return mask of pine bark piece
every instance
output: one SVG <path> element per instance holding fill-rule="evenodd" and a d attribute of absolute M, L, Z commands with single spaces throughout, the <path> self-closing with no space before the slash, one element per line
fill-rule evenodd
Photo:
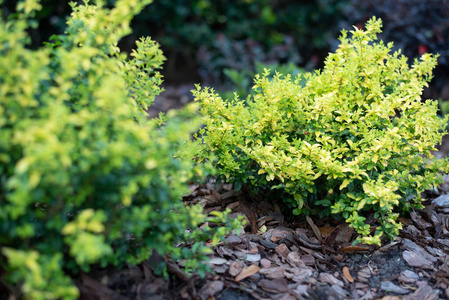
<path fill-rule="evenodd" d="M 295 232 L 295 236 L 297 240 L 300 244 L 304 246 L 312 249 L 321 250 L 322 248 L 322 244 L 320 243 L 315 243 L 311 242 L 309 238 L 307 236 L 302 230 L 298 229 Z"/>
<path fill-rule="evenodd" d="M 380 286 L 381 290 L 383 290 L 387 292 L 391 292 L 403 295 L 407 294 L 411 291 L 407 289 L 405 289 L 396 285 L 390 281 L 382 281 Z"/>
<path fill-rule="evenodd" d="M 331 285 L 337 285 L 341 287 L 345 286 L 344 285 L 344 283 L 340 280 L 336 278 L 332 275 L 327 273 L 320 273 L 319 278 L 320 281 L 326 283 L 330 284 Z"/>
<path fill-rule="evenodd" d="M 433 227 L 434 226 L 430 223 L 426 221 L 417 213 L 413 211 L 411 213 L 410 211 L 410 216 L 413 222 L 416 226 L 417 227 L 422 230 Z"/>
<path fill-rule="evenodd" d="M 230 264 L 229 271 L 228 271 L 231 276 L 234 277 L 241 273 L 244 266 L 244 262 L 242 261 L 235 261 Z"/>
<path fill-rule="evenodd" d="M 438 292 L 438 290 L 433 290 L 426 282 L 420 286 L 413 294 L 405 296 L 403 299 L 406 300 L 435 300 L 439 299 Z"/>
<path fill-rule="evenodd" d="M 278 253 L 281 257 L 286 258 L 287 258 L 287 257 L 290 252 L 290 251 L 286 245 L 284 244 L 283 244 L 279 245 L 279 246 L 275 248 L 276 253 Z"/>
<path fill-rule="evenodd" d="M 306 265 L 311 266 L 315 265 L 315 259 L 313 255 L 307 254 L 305 255 L 301 255 L 301 259 L 305 264 Z"/>
<path fill-rule="evenodd" d="M 322 237 L 325 239 L 329 236 L 330 236 L 330 235 L 335 228 L 336 227 L 332 227 L 327 226 L 323 227 L 320 227 L 318 228 L 320 232 Z"/>
<path fill-rule="evenodd" d="M 419 276 L 415 273 L 413 271 L 407 270 L 405 270 L 401 272 L 398 278 L 398 280 L 404 283 L 415 283 L 418 279 L 419 281 Z"/>
<path fill-rule="evenodd" d="M 409 250 L 430 261 L 434 263 L 437 262 L 438 259 L 434 256 L 430 254 L 422 247 L 418 245 L 412 241 L 408 239 L 404 239 L 402 242 L 405 247 Z"/>
<path fill-rule="evenodd" d="M 414 252 L 409 250 L 405 250 L 403 254 L 404 259 L 410 266 L 414 267 L 418 267 L 428 269 L 433 269 L 434 267 L 433 263 L 425 258 Z"/>
<path fill-rule="evenodd" d="M 260 269 L 259 274 L 263 275 L 270 279 L 283 278 L 285 277 L 284 273 L 285 273 L 286 268 L 281 266 L 281 267 L 266 268 Z"/>
<path fill-rule="evenodd" d="M 316 225 L 314 223 L 312 219 L 308 216 L 306 216 L 306 219 L 309 225 L 312 229 L 312 230 L 317 238 L 317 239 L 321 241 L 323 239 L 320 231 Z"/>
<path fill-rule="evenodd" d="M 348 268 L 349 267 L 344 266 L 342 270 L 343 274 L 343 275 L 348 281 L 352 283 L 354 282 L 354 278 L 352 277 Z"/>
<path fill-rule="evenodd" d="M 361 252 L 370 251 L 371 249 L 371 248 L 363 246 L 350 246 L 342 248 L 342 251 L 346 253 Z"/>
<path fill-rule="evenodd" d="M 334 228 L 334 229 L 327 237 L 324 242 L 324 244 L 328 247 L 337 249 L 342 246 L 342 245 L 350 242 L 354 233 L 354 229 L 350 227 L 348 223 L 343 223 Z"/>
<path fill-rule="evenodd" d="M 275 279 L 270 279 L 272 280 L 267 279 L 263 279 L 258 282 L 258 286 L 263 290 L 267 292 L 275 294 L 284 293 L 288 291 L 287 279 L 283 278 L 277 278 Z"/>
<path fill-rule="evenodd" d="M 314 277 L 312 277 L 313 271 L 311 268 L 307 267 L 307 268 L 300 269 L 302 268 L 294 268 L 286 269 L 285 274 L 286 278 L 293 280 L 294 282 L 303 283 L 315 283 L 316 281 Z"/>
<path fill-rule="evenodd" d="M 369 278 L 371 278 L 372 274 L 371 270 L 367 267 L 365 267 L 358 272 L 357 277 L 360 282 L 367 283 Z"/>
<path fill-rule="evenodd" d="M 257 273 L 260 269 L 261 268 L 255 265 L 252 265 L 248 267 L 243 269 L 237 277 L 235 277 L 235 281 L 239 282 L 240 281 Z"/>
<path fill-rule="evenodd" d="M 306 267 L 305 263 L 301 260 L 299 253 L 297 251 L 293 251 L 289 253 L 288 252 L 287 259 L 286 257 L 288 263 L 294 267 L 298 267 L 302 268 Z"/>
<path fill-rule="evenodd" d="M 208 282 L 200 289 L 198 294 L 202 296 L 200 297 L 204 297 L 203 299 L 211 297 L 220 292 L 223 290 L 224 286 L 223 282 L 218 280 L 216 281 L 212 281 Z"/>
<path fill-rule="evenodd" d="M 261 258 L 260 265 L 264 268 L 270 268 L 271 266 L 271 261 L 265 258 L 263 258 L 262 260 Z"/>
<path fill-rule="evenodd" d="M 435 204 L 435 209 L 436 207 L 437 212 L 444 213 L 449 213 L 449 195 L 445 194 L 447 195 L 442 195 L 432 200 L 432 203 Z"/>

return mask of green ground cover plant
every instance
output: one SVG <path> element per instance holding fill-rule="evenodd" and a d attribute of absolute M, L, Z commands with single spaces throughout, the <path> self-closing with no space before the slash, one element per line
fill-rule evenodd
<path fill-rule="evenodd" d="M 437 63 L 437 56 L 425 54 L 410 65 L 400 51 L 392 52 L 393 44 L 377 41 L 377 34 L 381 32 L 382 21 L 373 17 L 366 25 L 366 30 L 356 28 L 349 34 L 343 29 L 338 49 L 327 57 L 324 68 L 311 73 L 300 74 L 296 77 L 278 73 L 271 77 L 269 69 L 254 78 L 254 96 L 242 99 L 236 95 L 233 99 L 223 100 L 213 89 L 197 87 L 193 93 L 202 106 L 204 128 L 199 139 L 200 148 L 199 157 L 213 153 L 216 157 L 214 164 L 219 170 L 220 177 L 233 183 L 237 190 L 244 188 L 254 193 L 280 191 L 273 201 L 284 200 L 283 207 L 298 215 L 332 216 L 345 220 L 360 234 L 358 242 L 380 244 L 382 237 L 394 238 L 403 226 L 397 220 L 399 213 L 422 207 L 420 193 L 442 182 L 441 172 L 449 172 L 448 160 L 435 160 L 430 151 L 441 141 L 447 120 L 437 117 L 437 101 L 421 100 L 422 90 L 432 78 L 431 72 Z M 365 218 L 373 212 L 370 222 Z M 369 230 L 374 224 L 376 229 Z"/>
<path fill-rule="evenodd" d="M 193 106 L 157 119 L 148 120 L 145 111 L 160 91 L 161 77 L 158 70 L 165 59 L 157 44 L 149 38 L 142 38 L 130 56 L 119 52 L 117 41 L 130 32 L 129 22 L 149 1 L 119 1 L 110 9 L 104 7 L 102 1 L 73 5 L 73 11 L 67 23 L 66 34 L 54 37 L 49 44 L 34 50 L 29 48 L 28 27 L 36 25 L 32 16 L 42 7 L 38 1 L 27 0 L 18 3 L 17 12 L 0 22 L 0 275 L 0 284 L 5 286 L 17 297 L 22 296 L 27 299 L 76 299 L 80 294 L 69 276 L 81 271 L 88 272 L 92 265 L 120 265 L 124 263 L 136 264 L 148 258 L 154 250 L 173 259 L 185 259 L 186 271 L 197 269 L 204 271 L 204 264 L 197 264 L 211 250 L 203 244 L 208 239 L 215 245 L 226 232 L 238 226 L 238 220 L 228 220 L 225 213 L 218 213 L 210 217 L 203 215 L 200 206 L 185 207 L 181 200 L 182 195 L 188 192 L 187 183 L 196 176 L 201 176 L 204 169 L 193 164 L 189 150 L 184 144 L 200 124 L 199 118 L 193 116 L 197 109 Z M 207 222 L 220 225 L 226 221 L 227 225 L 197 229 L 199 225 Z M 184 242 L 185 248 L 174 247 L 179 242 Z"/>

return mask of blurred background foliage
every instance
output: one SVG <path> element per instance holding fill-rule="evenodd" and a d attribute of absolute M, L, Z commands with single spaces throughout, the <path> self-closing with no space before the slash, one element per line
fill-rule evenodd
<path fill-rule="evenodd" d="M 122 40 L 119 45 L 124 51 L 129 51 L 135 46 L 134 42 L 141 36 L 150 36 L 160 43 L 167 60 L 163 72 L 166 84 L 199 83 L 223 89 L 237 89 L 243 93 L 252 83 L 251 76 L 264 66 L 275 66 L 296 72 L 303 69 L 310 70 L 322 67 L 323 62 L 329 51 L 333 51 L 338 43 L 337 39 L 342 28 L 351 29 L 352 25 L 361 26 L 373 15 L 382 18 L 384 22 L 384 32 L 381 37 L 386 41 L 393 41 L 411 60 L 426 52 L 439 53 L 439 65 L 435 72 L 435 78 L 425 97 L 445 100 L 449 100 L 449 0 L 424 1 L 420 0 L 385 0 L 371 1 L 349 0 L 175 0 L 166 1 L 156 0 L 135 18 L 132 25 L 135 32 Z M 42 0 L 43 10 L 38 14 L 39 25 L 31 34 L 35 46 L 40 45 L 53 34 L 63 32 L 65 27 L 65 19 L 70 12 L 70 7 L 66 1 L 52 0 Z M 4 16 L 12 13 L 16 0 L 5 0 L 1 6 Z M 106 0 L 111 5 L 115 0 Z M 236 85 L 236 78 L 240 85 Z"/>

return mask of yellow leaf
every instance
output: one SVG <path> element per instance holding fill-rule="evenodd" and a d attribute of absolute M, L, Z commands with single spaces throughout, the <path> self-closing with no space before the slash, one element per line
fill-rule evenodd
<path fill-rule="evenodd" d="M 104 230 L 104 225 L 100 222 L 96 221 L 93 221 L 89 222 L 86 229 L 92 232 L 99 233 L 103 232 Z"/>
<path fill-rule="evenodd" d="M 68 235 L 73 234 L 76 230 L 76 225 L 73 223 L 71 222 L 67 224 L 63 227 L 62 232 L 63 235 Z"/>
<path fill-rule="evenodd" d="M 340 186 L 340 190 L 344 189 L 350 182 L 349 179 L 345 179 L 341 185 Z"/>

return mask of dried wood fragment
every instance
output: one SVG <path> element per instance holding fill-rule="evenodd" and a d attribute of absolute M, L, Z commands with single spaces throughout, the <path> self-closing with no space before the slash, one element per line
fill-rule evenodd
<path fill-rule="evenodd" d="M 255 265 L 252 265 L 248 267 L 243 269 L 237 277 L 235 277 L 235 281 L 238 282 L 257 273 L 260 269 L 261 268 Z"/>
<path fill-rule="evenodd" d="M 352 283 L 354 282 L 354 278 L 352 277 L 348 268 L 349 267 L 344 266 L 342 270 L 343 274 L 343 275 L 348 281 Z"/>

